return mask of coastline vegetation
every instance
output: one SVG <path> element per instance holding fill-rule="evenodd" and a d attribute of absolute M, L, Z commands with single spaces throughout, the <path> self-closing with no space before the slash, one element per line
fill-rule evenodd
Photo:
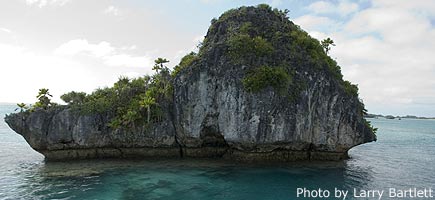
<path fill-rule="evenodd" d="M 168 102 L 172 101 L 172 88 L 170 70 L 164 64 L 170 61 L 159 57 L 155 62 L 153 69 L 157 72 L 151 76 L 146 75 L 142 77 L 130 79 L 126 77 L 120 77 L 118 81 L 112 87 L 100 88 L 89 94 L 74 91 L 61 95 L 61 99 L 76 113 L 84 115 L 108 115 L 111 119 L 108 126 L 112 128 L 131 127 L 142 124 L 149 124 L 160 121 L 164 118 L 163 108 Z M 52 96 L 47 88 L 41 88 L 37 96 L 38 101 L 34 104 L 29 106 L 23 103 L 17 104 L 21 112 L 33 112 L 37 110 L 47 110 L 59 106 L 51 101 Z"/>

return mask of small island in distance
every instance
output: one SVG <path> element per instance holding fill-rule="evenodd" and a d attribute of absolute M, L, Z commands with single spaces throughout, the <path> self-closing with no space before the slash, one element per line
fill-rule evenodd
<path fill-rule="evenodd" d="M 397 120 L 406 119 L 435 119 L 435 117 L 421 117 L 412 115 L 398 116 L 389 115 L 375 114 L 368 113 L 363 117 L 368 118 L 380 118 L 378 117 L 389 119 L 399 119 Z"/>

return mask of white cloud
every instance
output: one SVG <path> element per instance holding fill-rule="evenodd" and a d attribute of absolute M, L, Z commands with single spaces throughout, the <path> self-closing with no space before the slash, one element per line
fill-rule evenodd
<path fill-rule="evenodd" d="M 135 56 L 124 53 L 123 51 L 136 49 L 136 46 L 124 47 L 117 48 L 112 46 L 111 44 L 105 41 L 100 42 L 96 44 L 89 43 L 86 39 L 76 39 L 67 42 L 59 46 L 54 52 L 57 55 L 70 56 L 85 55 L 94 57 L 99 59 L 105 64 L 109 66 L 135 67 L 151 68 L 153 62 L 150 56 Z"/>
<path fill-rule="evenodd" d="M 129 46 L 124 46 L 120 48 L 123 50 L 133 50 L 137 49 L 137 46 L 136 45 L 133 45 Z"/>
<path fill-rule="evenodd" d="M 325 1 L 318 1 L 309 5 L 308 8 L 311 11 L 315 13 L 324 13 L 331 12 L 334 8 L 335 7 L 332 3 Z"/>
<path fill-rule="evenodd" d="M 120 13 L 119 9 L 112 5 L 108 7 L 103 11 L 103 13 L 112 15 L 117 16 L 121 15 L 120 14 Z"/>
<path fill-rule="evenodd" d="M 434 33 L 434 29 L 430 18 L 420 14 L 431 9 L 430 7 L 419 8 L 423 11 L 418 13 L 405 6 L 406 4 L 402 6 L 396 4 L 393 6 L 381 4 L 380 5 L 357 13 L 353 19 L 346 25 L 345 29 L 350 32 L 358 34 L 372 33 L 374 32 L 379 34 L 387 41 L 394 43 L 409 43 L 412 45 L 419 41 L 420 45 L 433 44 L 431 40 L 427 40 L 428 37 L 433 37 Z"/>
<path fill-rule="evenodd" d="M 320 41 L 326 38 L 331 37 L 331 36 L 325 33 L 317 31 L 310 31 L 309 34 L 311 36 L 314 38 L 318 39 Z"/>
<path fill-rule="evenodd" d="M 51 93 L 54 97 L 54 101 L 61 102 L 59 96 L 69 91 L 79 91 L 90 92 L 99 86 L 103 87 L 112 85 L 119 75 L 124 75 L 132 78 L 151 73 L 152 59 L 148 56 L 137 56 L 126 54 L 123 49 L 114 47 L 109 42 L 100 42 L 95 44 L 89 43 L 87 40 L 80 39 L 76 40 L 72 40 L 60 46 L 52 53 L 43 53 L 39 50 L 33 50 L 25 46 L 0 43 L 0 53 L 1 57 L 0 74 L 0 86 L 13 85 L 13 87 L 1 87 L 1 93 L 10 95 L 2 96 L 1 102 L 21 102 L 30 103 L 35 102 L 35 95 L 39 88 L 49 88 Z M 86 56 L 88 59 L 80 59 L 79 56 Z M 93 61 L 87 62 L 84 61 L 90 59 Z M 130 47 L 127 51 L 132 51 Z"/>
<path fill-rule="evenodd" d="M 422 15 L 430 15 L 434 16 L 435 14 L 435 1 L 421 0 L 415 0 L 411 1 L 407 0 L 397 0 L 393 1 L 387 0 L 375 0 L 377 1 L 372 1 L 372 3 L 374 7 L 393 8 L 403 10 L 410 12 L 413 12 Z"/>
<path fill-rule="evenodd" d="M 186 55 L 192 52 L 198 52 L 198 45 L 204 40 L 204 36 L 203 35 L 199 35 L 195 37 L 194 37 L 192 41 L 192 46 L 188 49 L 184 49 L 177 51 L 174 58 L 176 63 L 178 64 L 181 59 L 182 58 Z"/>
<path fill-rule="evenodd" d="M 351 2 L 347 1 L 341 1 L 338 6 L 338 12 L 342 15 L 347 15 L 351 13 L 356 12 L 359 8 L 358 4 L 356 3 Z"/>
<path fill-rule="evenodd" d="M 151 68 L 151 67 L 153 63 L 152 58 L 148 56 L 134 56 L 126 54 L 115 54 L 117 55 L 113 55 L 104 57 L 104 63 L 110 66 L 115 66 L 132 67 L 136 67 Z"/>
<path fill-rule="evenodd" d="M 12 31 L 11 30 L 6 28 L 1 28 L 0 26 L 0 31 L 2 31 L 8 33 L 12 33 Z"/>
<path fill-rule="evenodd" d="M 300 25 L 302 28 L 310 30 L 315 29 L 323 28 L 326 26 L 327 26 L 331 27 L 336 25 L 336 22 L 335 22 L 331 19 L 327 17 L 323 17 L 310 15 L 305 15 L 303 16 L 302 16 L 293 20 L 296 24 Z"/>
<path fill-rule="evenodd" d="M 57 97 L 55 100 L 59 101 L 58 98 L 65 90 L 70 90 L 74 89 L 88 92 L 93 90 L 92 85 L 96 85 L 96 81 L 90 73 L 86 70 L 87 66 L 81 63 L 76 62 L 69 59 L 57 57 L 52 55 L 39 54 L 23 46 L 9 45 L 0 43 L 0 55 L 2 56 L 0 68 L 0 85 L 5 86 L 0 89 L 3 94 L 9 94 L 2 96 L 2 101 L 7 102 L 24 102 L 28 103 L 35 102 L 35 95 L 39 88 L 49 87 L 51 93 Z"/>
<path fill-rule="evenodd" d="M 26 4 L 31 6 L 35 5 L 39 7 L 40 8 L 50 5 L 53 6 L 62 6 L 69 2 L 71 0 L 26 0 Z"/>
<path fill-rule="evenodd" d="M 110 43 L 104 41 L 97 44 L 90 44 L 87 40 L 83 39 L 76 39 L 67 42 L 58 47 L 55 51 L 56 54 L 61 55 L 74 55 L 82 53 L 89 54 L 98 57 L 102 57 L 110 54 L 116 49 L 110 45 Z"/>
<path fill-rule="evenodd" d="M 221 0 L 200 0 L 201 3 L 207 4 L 219 2 Z"/>
<path fill-rule="evenodd" d="M 337 3 L 339 4 L 334 4 L 330 2 L 326 1 L 318 1 L 311 4 L 306 8 L 316 14 L 321 14 L 336 13 L 340 15 L 345 16 L 351 13 L 358 11 L 359 7 L 357 3 L 351 2 L 346 0 L 342 0 Z"/>
<path fill-rule="evenodd" d="M 360 95 L 371 112 L 400 115 L 405 114 L 411 114 L 431 116 L 435 113 L 435 65 L 435 41 L 430 38 L 435 38 L 435 28 L 433 23 L 435 10 L 435 1 L 394 1 L 378 0 L 371 3 L 372 7 L 357 12 L 347 21 L 342 24 L 338 24 L 331 20 L 316 16 L 308 15 L 300 17 L 294 21 L 309 31 L 310 35 L 318 39 L 330 37 L 335 41 L 336 45 L 331 51 L 331 56 L 337 59 L 345 78 L 359 85 Z M 337 5 L 327 2 L 318 2 L 311 5 L 313 12 L 319 14 L 328 9 L 339 10 L 341 5 L 345 8 L 349 6 L 342 2 Z M 341 26 L 334 31 L 327 34 L 323 30 L 319 31 L 318 26 L 324 24 L 329 24 L 329 26 Z M 356 7 L 349 10 L 359 9 Z"/>

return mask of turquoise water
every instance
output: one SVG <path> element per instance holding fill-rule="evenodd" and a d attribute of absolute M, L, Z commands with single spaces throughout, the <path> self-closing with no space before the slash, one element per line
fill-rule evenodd
<path fill-rule="evenodd" d="M 295 163 L 284 165 L 258 165 L 238 164 L 208 160 L 129 160 L 103 160 L 45 163 L 42 156 L 30 148 L 22 137 L 10 130 L 2 119 L 0 122 L 0 199 L 192 199 L 297 199 L 296 188 L 319 189 L 329 190 L 333 194 L 335 188 L 349 191 L 349 195 L 353 195 L 353 189 L 378 190 L 393 188 L 402 189 L 415 188 L 435 188 L 435 120 L 400 120 L 372 119 L 373 126 L 378 127 L 378 142 L 358 146 L 350 151 L 351 159 L 341 162 L 315 163 Z M 0 116 L 12 112 L 16 106 L 0 105 Z M 386 193 L 382 199 L 388 199 Z M 349 196 L 345 199 L 357 199 Z"/>

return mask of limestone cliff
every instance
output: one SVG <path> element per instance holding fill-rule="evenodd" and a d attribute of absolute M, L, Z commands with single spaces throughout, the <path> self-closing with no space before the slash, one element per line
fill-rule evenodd
<path fill-rule="evenodd" d="M 312 38 L 286 18 L 285 13 L 263 5 L 256 7 L 244 7 L 228 11 L 218 19 L 213 21 L 199 52 L 188 65 L 178 69 L 178 73 L 171 80 L 173 88 L 173 100 L 165 107 L 163 119 L 151 125 L 142 125 L 131 128 L 113 128 L 106 126 L 110 119 L 109 115 L 95 114 L 82 114 L 74 112 L 67 106 L 60 106 L 46 110 L 13 114 L 6 117 L 6 121 L 13 130 L 22 135 L 33 148 L 45 155 L 47 159 L 59 159 L 105 157 L 220 157 L 238 160 L 276 160 L 280 161 L 303 160 L 337 160 L 346 158 L 348 150 L 357 145 L 377 140 L 370 126 L 363 117 L 364 107 L 360 101 L 354 86 L 343 80 L 337 64 L 327 56 L 317 41 Z M 267 72 L 276 73 L 277 77 L 263 75 Z M 246 78 L 250 78 L 261 85 L 253 85 Z"/>

